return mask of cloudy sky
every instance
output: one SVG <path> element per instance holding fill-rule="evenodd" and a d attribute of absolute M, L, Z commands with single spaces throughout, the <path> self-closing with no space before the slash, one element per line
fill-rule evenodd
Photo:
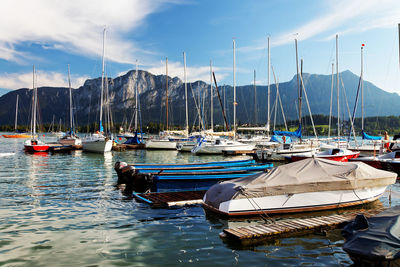
<path fill-rule="evenodd" d="M 364 78 L 387 91 L 400 93 L 399 48 L 397 25 L 400 21 L 400 0 L 327 0 L 323 1 L 271 0 L 253 0 L 249 1 L 235 0 L 145 0 L 87 0 L 83 1 L 73 0 L 2 0 L 2 13 L 0 20 L 0 88 L 11 89 L 31 87 L 32 65 L 38 70 L 38 86 L 67 86 L 67 64 L 71 64 L 72 85 L 77 88 L 88 78 L 95 78 L 101 75 L 102 36 L 104 25 L 106 29 L 106 71 L 109 77 L 115 77 L 135 68 L 135 61 L 139 62 L 139 68 L 158 74 L 165 74 L 165 58 L 168 57 L 169 75 L 183 77 L 183 51 L 187 53 L 188 80 L 194 81 L 199 79 L 209 81 L 209 66 L 211 61 L 219 84 L 232 84 L 232 38 L 236 40 L 237 85 L 252 84 L 254 70 L 257 72 L 257 84 L 267 84 L 267 35 L 271 41 L 271 62 L 279 81 L 289 81 L 296 72 L 294 38 L 299 39 L 299 55 L 304 61 L 304 73 L 331 74 L 331 65 L 335 60 L 335 35 L 339 33 L 339 71 L 350 70 L 358 75 L 360 71 L 360 46 L 364 43 Z"/>

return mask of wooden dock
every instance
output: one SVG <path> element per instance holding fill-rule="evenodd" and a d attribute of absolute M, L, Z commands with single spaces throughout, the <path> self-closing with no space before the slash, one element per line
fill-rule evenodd
<path fill-rule="evenodd" d="M 224 229 L 220 234 L 221 239 L 225 241 L 230 241 L 237 242 L 244 246 L 259 244 L 274 240 L 280 238 L 296 236 L 326 231 L 341 227 L 350 222 L 353 221 L 357 214 L 363 213 L 367 217 L 373 216 L 382 211 L 382 209 L 376 209 L 362 212 L 354 212 L 346 214 L 340 214 L 325 216 L 305 218 L 300 218 L 288 220 L 283 220 L 272 223 L 268 223 L 257 225 Z"/>
<path fill-rule="evenodd" d="M 163 192 L 157 193 L 159 192 L 147 193 L 133 193 L 133 195 L 138 201 L 147 203 L 155 208 L 165 208 L 177 206 L 190 205 L 198 204 L 202 203 L 202 199 L 206 191 L 204 190 L 202 191 L 193 191 L 171 192 Z"/>

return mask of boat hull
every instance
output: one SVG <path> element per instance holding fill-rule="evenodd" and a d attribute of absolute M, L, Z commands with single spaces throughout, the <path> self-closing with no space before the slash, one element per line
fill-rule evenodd
<path fill-rule="evenodd" d="M 49 146 L 47 145 L 24 145 L 25 151 L 28 152 L 48 152 L 49 150 Z"/>
<path fill-rule="evenodd" d="M 146 149 L 161 150 L 176 150 L 176 148 L 177 142 L 173 141 L 165 140 L 150 140 L 146 142 Z"/>
<path fill-rule="evenodd" d="M 101 153 L 110 152 L 112 148 L 113 141 L 112 140 L 104 139 L 99 139 L 97 140 L 93 140 L 83 141 L 82 143 L 82 147 L 83 151 L 97 153 Z"/>
<path fill-rule="evenodd" d="M 237 199 L 227 201 L 220 204 L 218 209 L 205 203 L 206 199 L 206 195 L 203 201 L 203 206 L 207 209 L 225 216 L 233 217 L 236 216 L 247 216 L 263 214 L 295 213 L 300 212 L 304 212 L 334 209 L 358 205 L 371 202 L 376 200 L 384 193 L 386 186 L 370 188 L 351 190 L 325 191 L 319 192 L 309 192 L 290 195 L 264 196 L 266 197 Z M 253 207 L 259 207 L 256 209 Z"/>
<path fill-rule="evenodd" d="M 26 134 L 14 134 L 10 135 L 1 135 L 5 138 L 30 138 L 33 136 Z"/>
<path fill-rule="evenodd" d="M 220 145 L 222 146 L 217 145 L 213 146 L 214 145 L 205 146 L 198 148 L 194 151 L 192 149 L 192 153 L 199 154 L 223 154 L 224 152 L 235 151 L 248 151 L 253 150 L 255 146 L 253 145 L 246 144 L 242 144 L 240 145 L 235 145 L 231 146 L 227 145 Z"/>
<path fill-rule="evenodd" d="M 359 156 L 359 152 L 356 152 L 356 153 L 345 155 L 329 155 L 319 156 L 315 155 L 316 158 L 320 158 L 337 161 L 342 162 L 348 162 L 350 158 L 351 159 L 357 158 Z M 312 157 L 313 156 L 296 155 L 292 155 L 291 157 L 291 161 L 293 162 L 301 160 Z"/>

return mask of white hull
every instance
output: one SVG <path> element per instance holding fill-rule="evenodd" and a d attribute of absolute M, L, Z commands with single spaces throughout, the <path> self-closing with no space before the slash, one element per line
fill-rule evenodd
<path fill-rule="evenodd" d="M 229 141 L 225 142 L 221 142 L 220 144 L 210 143 L 212 144 L 206 143 L 204 143 L 199 146 L 199 145 L 192 149 L 191 152 L 197 154 L 223 154 L 224 152 L 235 151 L 249 151 L 254 149 L 256 145 L 250 144 L 245 144 L 238 142 L 232 141 Z"/>
<path fill-rule="evenodd" d="M 315 147 L 314 149 L 308 148 L 304 148 L 306 149 L 291 149 L 271 150 L 257 150 L 256 155 L 257 153 L 257 157 L 261 160 L 272 161 L 282 161 L 286 160 L 287 157 L 291 157 L 292 155 L 301 154 L 309 152 L 315 151 Z"/>
<path fill-rule="evenodd" d="M 315 192 L 299 193 L 291 195 L 285 195 L 269 196 L 257 198 L 248 198 L 231 200 L 221 203 L 216 211 L 231 216 L 243 214 L 247 215 L 260 213 L 261 212 L 278 213 L 306 211 L 318 210 L 343 207 L 374 201 L 385 192 L 386 186 L 381 187 L 369 188 L 351 190 L 345 190 L 331 191 Z"/>
<path fill-rule="evenodd" d="M 148 140 L 146 143 L 146 149 L 151 149 L 170 150 L 176 150 L 176 148 L 177 142 L 173 141 L 165 140 Z"/>
<path fill-rule="evenodd" d="M 106 138 L 90 138 L 90 137 L 82 141 L 82 147 L 83 151 L 91 152 L 100 153 L 110 152 L 112 148 L 113 141 Z"/>

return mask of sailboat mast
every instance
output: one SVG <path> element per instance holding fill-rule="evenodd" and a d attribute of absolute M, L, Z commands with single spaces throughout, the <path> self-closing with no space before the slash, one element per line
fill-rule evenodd
<path fill-rule="evenodd" d="M 210 108 L 211 122 L 210 120 L 211 126 L 211 131 L 213 131 L 213 94 L 212 77 L 212 62 L 210 59 Z"/>
<path fill-rule="evenodd" d="M 166 131 L 168 131 L 168 59 L 166 56 Z"/>
<path fill-rule="evenodd" d="M 254 70 L 254 122 L 256 125 L 258 120 L 257 117 L 257 100 L 256 85 L 256 70 Z"/>
<path fill-rule="evenodd" d="M 361 118 L 362 116 L 361 124 L 362 132 L 364 129 L 364 97 L 363 80 L 363 50 L 364 44 L 362 44 L 361 49 L 361 71 L 360 75 L 361 83 Z"/>
<path fill-rule="evenodd" d="M 17 93 L 16 104 L 15 119 L 15 132 L 17 132 L 17 125 L 18 111 L 18 102 L 19 96 Z"/>
<path fill-rule="evenodd" d="M 332 109 L 333 94 L 334 82 L 334 65 L 332 62 L 332 66 L 331 83 L 331 90 L 330 107 L 329 119 L 328 132 L 328 140 L 330 137 L 331 125 Z"/>
<path fill-rule="evenodd" d="M 189 131 L 188 112 L 188 99 L 187 84 L 186 67 L 186 54 L 187 53 L 183 52 L 184 66 L 184 79 L 185 97 L 185 106 L 186 124 L 186 132 L 188 135 Z"/>
<path fill-rule="evenodd" d="M 33 95 L 34 99 L 33 104 L 34 105 L 33 108 L 33 137 L 35 137 L 36 133 L 36 116 L 37 98 L 37 89 L 35 87 L 35 66 L 33 66 Z"/>
<path fill-rule="evenodd" d="M 105 53 L 105 42 L 106 28 L 104 28 L 103 31 L 103 42 L 102 61 L 102 68 L 101 87 L 101 92 L 100 105 L 100 109 L 99 120 L 100 118 L 99 125 L 99 131 L 102 132 L 103 132 L 102 120 L 103 106 L 103 99 L 104 81 L 104 77 L 105 61 L 104 57 Z"/>
<path fill-rule="evenodd" d="M 137 129 L 138 123 L 138 64 L 136 59 L 136 64 L 135 81 L 135 132 L 136 132 L 138 128 Z"/>
<path fill-rule="evenodd" d="M 299 72 L 298 55 L 298 49 L 297 40 L 295 37 L 295 43 L 296 61 L 296 65 L 297 77 L 298 95 L 298 99 L 299 105 L 298 109 L 299 119 L 299 125 L 301 125 L 301 92 L 301 87 L 299 79 Z"/>
<path fill-rule="evenodd" d="M 73 124 L 73 119 L 72 102 L 72 93 L 70 77 L 70 66 L 68 63 L 68 75 L 69 91 L 69 102 L 70 118 L 70 133 L 72 136 Z"/>
<path fill-rule="evenodd" d="M 340 104 L 339 98 L 340 94 L 339 83 L 339 70 L 338 65 L 339 67 L 338 60 L 339 62 L 338 55 L 338 34 L 336 34 L 336 74 L 337 98 L 337 132 L 338 142 L 338 146 L 339 148 L 340 126 L 340 108 L 339 104 Z"/>
<path fill-rule="evenodd" d="M 269 137 L 270 125 L 270 67 L 270 39 L 268 36 L 267 40 L 268 48 L 268 81 L 267 102 L 267 129 L 268 135 Z"/>
<path fill-rule="evenodd" d="M 233 81 L 234 99 L 233 101 L 234 115 L 233 121 L 234 125 L 233 129 L 234 131 L 234 141 L 236 138 L 236 104 L 237 106 L 236 99 L 236 64 L 235 47 L 235 39 L 233 39 Z"/>

